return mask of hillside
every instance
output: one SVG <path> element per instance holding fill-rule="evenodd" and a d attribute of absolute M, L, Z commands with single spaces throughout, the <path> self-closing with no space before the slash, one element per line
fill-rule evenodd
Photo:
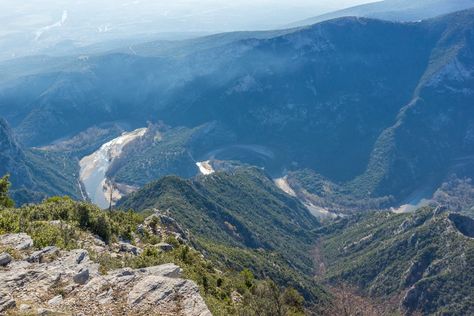
<path fill-rule="evenodd" d="M 381 0 L 373 3 L 365 4 L 356 6 L 310 18 L 287 25 L 286 27 L 298 27 L 318 23 L 332 19 L 348 16 L 352 16 L 372 18 L 395 21 L 417 21 L 451 13 L 461 10 L 469 9 L 474 7 L 474 1 L 470 0 L 419 0 L 415 1 L 405 0 Z"/>
<path fill-rule="evenodd" d="M 18 78 L 0 86 L 0 113 L 10 121 L 21 142 L 29 146 L 47 145 L 61 138 L 71 138 L 89 128 L 109 122 L 125 122 L 130 130 L 162 121 L 169 131 L 164 140 L 144 149 L 142 157 L 132 151 L 117 165 L 113 175 L 126 185 L 142 185 L 163 175 L 174 174 L 191 177 L 196 170 L 195 162 L 208 160 L 233 161 L 264 167 L 274 178 L 308 169 L 340 189 L 349 198 L 382 201 L 384 207 L 410 202 L 412 196 L 429 197 L 453 171 L 463 177 L 465 168 L 458 168 L 472 160 L 472 98 L 473 40 L 472 35 L 474 11 L 468 10 L 417 23 L 399 23 L 360 18 L 341 18 L 302 28 L 263 33 L 228 33 L 191 41 L 171 44 L 149 43 L 132 55 L 119 52 L 72 61 L 70 67 Z M 219 126 L 208 134 L 207 126 Z M 146 175 L 142 180 L 138 173 Z"/>
<path fill-rule="evenodd" d="M 77 161 L 71 158 L 68 154 L 48 152 L 36 149 L 26 149 L 18 143 L 9 126 L 4 119 L 0 119 L 0 174 L 10 174 L 10 179 L 13 185 L 13 190 L 12 194 L 16 202 L 21 205 L 26 202 L 39 201 L 48 196 L 68 194 L 76 198 L 81 198 L 78 183 L 76 179 L 78 171 Z"/>
<path fill-rule="evenodd" d="M 319 294 L 320 289 L 308 278 L 313 268 L 309 252 L 314 239 L 314 231 L 320 224 L 298 201 L 279 190 L 262 171 L 252 168 L 241 168 L 231 172 L 221 172 L 187 181 L 176 177 L 166 177 L 154 182 L 119 202 L 120 208 L 138 210 L 159 209 L 177 220 L 194 238 L 197 248 L 227 265 L 237 269 L 248 267 L 259 277 L 268 276 L 282 284 L 291 284 L 313 299 Z"/>
<path fill-rule="evenodd" d="M 174 315 L 191 316 L 224 315 L 274 315 L 277 308 L 286 315 L 303 315 L 304 300 L 294 289 L 277 286 L 271 279 L 257 280 L 249 270 L 231 270 L 218 262 L 207 259 L 192 246 L 192 241 L 187 234 L 170 224 L 173 219 L 160 213 L 144 214 L 117 212 L 107 213 L 90 204 L 75 202 L 68 198 L 51 198 L 42 203 L 14 209 L 0 205 L 0 279 L 2 286 L 0 293 L 0 313 L 9 315 L 42 314 L 67 315 L 81 313 L 92 315 Z"/>
<path fill-rule="evenodd" d="M 472 301 L 473 297 L 474 237 L 474 222 L 472 218 L 450 212 L 442 208 L 433 209 L 425 208 L 410 215 L 406 214 L 376 213 L 364 216 L 358 219 L 341 220 L 322 230 L 319 251 L 321 255 L 318 262 L 324 265 L 323 273 L 318 276 L 332 284 L 343 282 L 356 287 L 357 290 L 379 302 L 385 302 L 386 312 L 400 310 L 413 314 L 420 311 L 422 315 L 444 314 L 457 315 L 468 315 L 474 312 Z"/>

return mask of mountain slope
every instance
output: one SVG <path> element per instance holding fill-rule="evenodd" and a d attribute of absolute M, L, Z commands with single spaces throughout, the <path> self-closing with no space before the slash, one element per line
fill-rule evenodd
<path fill-rule="evenodd" d="M 452 315 L 465 315 L 474 313 L 472 302 L 473 296 L 474 238 L 474 222 L 472 218 L 448 212 L 440 208 L 436 209 L 425 208 L 410 215 L 405 214 L 399 215 L 388 213 L 375 213 L 356 220 L 343 220 L 324 230 L 320 248 L 326 272 L 322 277 L 332 283 L 347 282 L 355 286 L 367 295 L 384 301 L 389 310 L 397 310 L 399 307 L 410 314 L 418 312 L 427 315 L 448 313 Z"/>
<path fill-rule="evenodd" d="M 286 27 L 296 27 L 314 24 L 329 20 L 346 16 L 352 16 L 372 18 L 395 21 L 416 21 L 430 18 L 474 7 L 474 1 L 470 0 L 419 0 L 415 1 L 405 0 L 384 0 L 373 3 L 365 4 L 340 10 L 293 23 Z"/>
<path fill-rule="evenodd" d="M 60 195 L 69 194 L 76 198 L 81 198 L 79 186 L 76 177 L 78 169 L 76 161 L 67 155 L 59 153 L 51 153 L 35 149 L 24 149 L 16 140 L 11 129 L 5 120 L 0 119 L 0 174 L 11 174 L 10 179 L 12 183 L 12 194 L 14 199 L 19 205 L 28 202 L 41 200 L 48 195 Z"/>
<path fill-rule="evenodd" d="M 367 170 L 364 175 L 354 181 L 353 186 L 361 186 L 365 190 L 380 195 L 392 194 L 397 191 L 398 196 L 405 196 L 423 186 L 436 186 L 449 169 L 457 171 L 459 162 L 469 163 L 474 153 L 474 144 L 472 136 L 474 129 L 474 111 L 472 107 L 474 80 L 474 37 L 472 32 L 474 28 L 473 11 L 465 11 L 450 16 L 446 18 L 430 21 L 429 27 L 440 22 L 447 24 L 431 54 L 429 64 L 418 85 L 410 102 L 401 109 L 394 124 L 381 133 L 373 149 Z M 367 187 L 362 185 L 369 182 L 373 184 Z"/>
<path fill-rule="evenodd" d="M 175 177 L 166 177 L 148 185 L 120 202 L 119 206 L 125 209 L 143 210 L 155 208 L 168 213 L 180 223 L 184 229 L 188 229 L 197 243 L 197 247 L 212 257 L 216 257 L 227 265 L 237 268 L 250 267 L 259 276 L 268 276 L 284 284 L 292 284 L 314 299 L 319 289 L 308 277 L 312 270 L 312 262 L 309 253 L 314 236 L 312 231 L 320 225 L 315 218 L 297 201 L 279 190 L 261 170 L 242 168 L 230 173 L 218 173 L 192 180 L 185 180 Z"/>
<path fill-rule="evenodd" d="M 176 173 L 188 176 L 195 169 L 194 162 L 212 159 L 235 160 L 266 168 L 267 172 L 278 177 L 287 172 L 309 169 L 341 188 L 345 194 L 361 199 L 382 199 L 396 205 L 421 192 L 433 192 L 445 176 L 472 155 L 472 110 L 469 106 L 472 95 L 472 35 L 474 10 L 468 10 L 420 23 L 396 23 L 360 18 L 344 18 L 328 21 L 308 27 L 280 32 L 249 34 L 225 34 L 205 39 L 196 46 L 184 43 L 166 48 L 143 48 L 144 56 L 119 53 L 88 58 L 59 73 L 46 73 L 22 78 L 0 86 L 0 112 L 10 119 L 21 140 L 28 145 L 39 145 L 70 135 L 74 135 L 92 126 L 111 121 L 126 121 L 131 128 L 146 126 L 147 121 L 162 121 L 173 128 L 192 129 L 209 124 L 218 124 L 220 132 L 208 135 L 206 150 L 188 150 L 179 139 L 183 134 L 175 136 L 182 167 Z M 116 176 L 140 185 L 163 173 L 160 163 L 146 164 L 165 151 L 158 145 L 149 149 L 146 159 L 132 155 Z M 132 173 L 139 170 L 148 177 L 142 183 Z M 22 110 L 14 114 L 10 110 L 16 107 Z"/>

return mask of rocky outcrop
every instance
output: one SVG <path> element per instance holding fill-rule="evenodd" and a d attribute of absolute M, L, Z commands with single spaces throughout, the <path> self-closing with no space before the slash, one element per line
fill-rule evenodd
<path fill-rule="evenodd" d="M 60 250 L 55 247 L 47 247 L 38 251 L 24 250 L 17 252 L 23 259 L 17 260 L 10 257 L 9 263 L 0 270 L 0 315 L 8 310 L 22 314 L 30 314 L 101 315 L 143 315 L 151 313 L 155 315 L 189 315 L 206 316 L 211 314 L 199 292 L 198 286 L 192 281 L 180 278 L 182 270 L 174 264 L 167 264 L 139 269 L 125 268 L 111 271 L 105 275 L 99 273 L 99 265 L 91 260 L 88 251 L 80 249 L 69 251 Z M 0 236 L 0 240 L 16 238 L 20 244 L 27 236 Z M 12 248 L 17 248 L 17 244 L 11 243 Z"/>
<path fill-rule="evenodd" d="M 448 218 L 451 222 L 456 228 L 457 230 L 465 236 L 470 238 L 474 238 L 474 221 L 472 218 L 459 214 L 455 213 L 451 213 Z"/>
<path fill-rule="evenodd" d="M 29 235 L 22 233 L 18 233 L 20 234 L 7 234 L 0 236 L 0 245 L 6 247 L 6 248 L 10 248 L 18 250 L 25 250 L 31 248 L 33 245 L 33 241 Z"/>

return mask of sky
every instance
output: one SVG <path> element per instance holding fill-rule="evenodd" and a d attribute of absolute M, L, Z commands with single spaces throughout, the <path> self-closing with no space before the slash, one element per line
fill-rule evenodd
<path fill-rule="evenodd" d="M 11 56 L 23 55 L 54 46 L 63 41 L 71 40 L 77 45 L 88 45 L 102 41 L 108 41 L 120 38 L 146 37 L 151 38 L 159 34 L 172 33 L 214 33 L 241 30 L 263 30 L 279 28 L 287 24 L 331 11 L 363 3 L 371 2 L 375 0 L 193 0 L 0 0 L 0 51 Z"/>

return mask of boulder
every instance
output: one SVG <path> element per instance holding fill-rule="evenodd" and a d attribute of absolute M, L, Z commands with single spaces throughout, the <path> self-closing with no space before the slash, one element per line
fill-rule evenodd
<path fill-rule="evenodd" d="M 76 263 L 78 264 L 82 263 L 84 259 L 88 256 L 88 252 L 85 250 L 79 250 L 79 251 L 76 257 Z"/>
<path fill-rule="evenodd" d="M 3 253 L 1 254 L 0 255 L 0 266 L 6 266 L 12 261 L 12 257 L 7 253 Z"/>
<path fill-rule="evenodd" d="M 30 248 L 33 246 L 33 242 L 32 238 L 28 235 L 24 233 L 21 233 L 17 234 L 9 234 L 1 235 L 0 238 L 0 245 L 13 248 L 17 250 L 25 250 Z"/>
<path fill-rule="evenodd" d="M 163 243 L 159 243 L 155 246 L 158 248 L 163 251 L 169 251 L 173 250 L 174 247 L 170 244 L 166 243 L 161 242 Z"/>
<path fill-rule="evenodd" d="M 63 299 L 62 295 L 58 295 L 54 297 L 48 301 L 48 305 L 51 306 L 56 306 L 61 304 L 63 300 Z"/>
<path fill-rule="evenodd" d="M 195 283 L 189 280 L 170 278 L 152 275 L 144 278 L 134 286 L 128 295 L 127 302 L 131 308 L 138 308 L 141 306 L 158 306 L 172 309 L 179 301 L 182 315 L 197 316 L 211 315 L 199 293 L 199 288 Z"/>
<path fill-rule="evenodd" d="M 44 256 L 49 255 L 57 254 L 59 253 L 59 249 L 57 247 L 53 246 L 49 246 L 37 251 L 33 252 L 33 254 L 27 258 L 27 261 L 31 263 L 32 262 L 40 262 L 43 260 Z"/>
<path fill-rule="evenodd" d="M 164 264 L 162 265 L 145 268 L 139 270 L 149 275 L 161 276 L 165 277 L 174 278 L 178 278 L 181 276 L 182 270 L 181 268 L 174 264 L 169 263 L 171 264 Z"/>
<path fill-rule="evenodd" d="M 120 242 L 119 245 L 119 250 L 122 252 L 124 252 L 132 254 L 136 256 L 140 255 L 143 251 L 142 249 L 133 245 L 129 243 L 124 242 Z"/>
<path fill-rule="evenodd" d="M 83 285 L 84 284 L 86 284 L 89 279 L 90 274 L 89 273 L 89 269 L 85 268 L 86 269 L 82 269 L 75 275 L 74 275 L 73 279 L 75 283 Z"/>

